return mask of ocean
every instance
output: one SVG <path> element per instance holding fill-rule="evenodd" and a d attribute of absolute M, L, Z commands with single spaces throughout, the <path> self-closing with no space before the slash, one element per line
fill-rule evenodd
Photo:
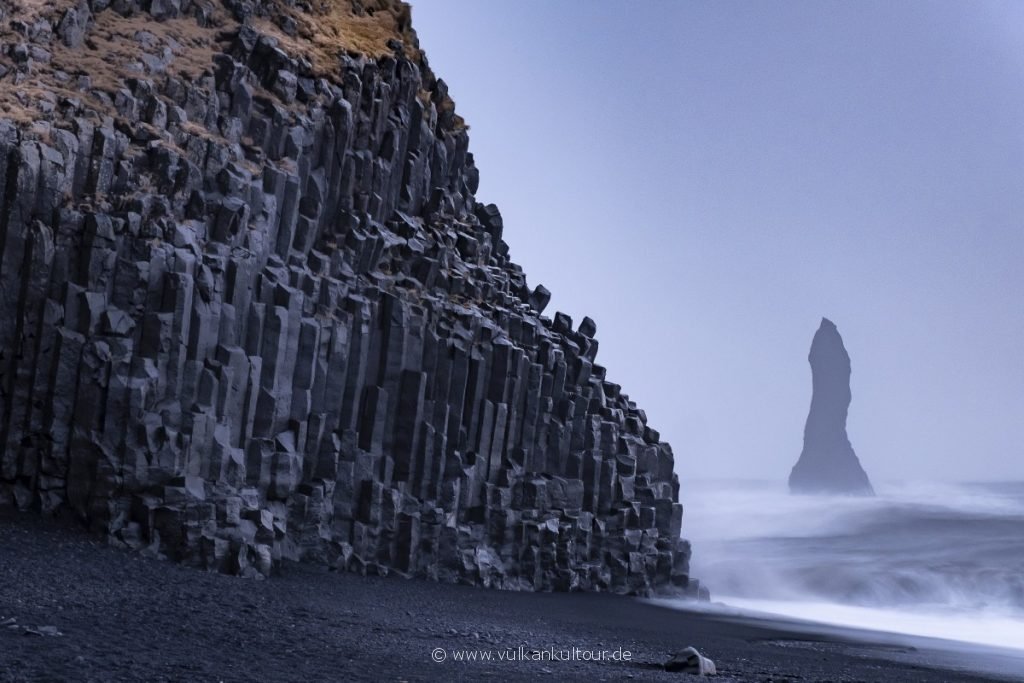
<path fill-rule="evenodd" d="M 712 601 L 745 611 L 766 613 L 848 627 L 863 628 L 1024 650 L 1024 483 L 876 483 L 876 498 L 789 495 L 785 482 L 685 482 L 680 497 L 684 505 L 683 535 L 693 543 L 692 574 L 711 590 Z"/>

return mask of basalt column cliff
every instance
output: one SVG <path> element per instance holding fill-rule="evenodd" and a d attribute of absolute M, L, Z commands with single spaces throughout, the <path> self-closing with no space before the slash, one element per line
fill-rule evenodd
<path fill-rule="evenodd" d="M 442 81 L 433 76 L 410 28 L 408 7 L 397 2 L 344 0 L 306 4 L 251 0 L 88 0 L 47 3 L 0 0 L 0 502 L 48 512 L 67 508 L 118 543 L 201 567 L 245 574 L 268 574 L 281 558 L 307 560 L 353 571 L 405 574 L 509 588 L 637 592 L 688 587 L 688 543 L 679 539 L 682 514 L 671 449 L 596 361 L 595 322 L 541 317 L 550 293 L 528 286 L 521 269 L 510 261 L 498 208 L 476 202 L 477 178 L 465 128 Z"/>

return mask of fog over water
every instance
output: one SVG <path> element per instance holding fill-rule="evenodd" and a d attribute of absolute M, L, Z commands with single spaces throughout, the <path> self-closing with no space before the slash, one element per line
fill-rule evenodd
<path fill-rule="evenodd" d="M 478 199 L 501 207 L 512 258 L 554 293 L 549 309 L 597 320 L 601 362 L 675 449 L 685 511 L 683 534 L 694 542 L 693 571 L 720 601 L 807 618 L 1024 648 L 1024 486 L 1024 432 L 1024 3 L 1005 1 L 905 3 L 788 1 L 784 3 L 414 0 L 414 21 L 430 60 L 465 116 L 481 178 Z M 849 437 L 879 496 L 865 499 L 789 497 L 784 482 L 799 453 L 812 390 L 807 351 L 822 315 L 838 324 L 853 363 Z"/>

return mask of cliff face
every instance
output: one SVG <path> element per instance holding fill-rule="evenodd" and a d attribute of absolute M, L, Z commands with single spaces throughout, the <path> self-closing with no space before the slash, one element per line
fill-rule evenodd
<path fill-rule="evenodd" d="M 788 479 L 791 493 L 844 493 L 862 495 L 874 495 L 873 489 L 852 447 L 847 435 L 846 424 L 851 397 L 850 384 L 851 369 L 850 358 L 835 324 L 824 318 L 813 339 L 809 357 L 812 373 L 813 392 L 811 406 L 805 427 L 803 450 Z"/>
<path fill-rule="evenodd" d="M 478 180 L 464 124 L 418 48 L 405 4 L 339 0 L 301 9 L 270 1 L 90 0 L 43 5 L 0 1 L 0 502 L 52 511 L 68 507 L 114 542 L 205 568 L 244 574 L 268 574 L 281 558 L 302 559 L 353 571 L 401 573 L 508 588 L 609 590 L 640 593 L 688 585 L 689 544 L 679 538 L 682 513 L 671 450 L 599 364 L 594 321 L 541 317 L 549 295 L 543 287 L 529 289 L 521 269 L 509 260 L 499 210 L 474 200 Z"/>

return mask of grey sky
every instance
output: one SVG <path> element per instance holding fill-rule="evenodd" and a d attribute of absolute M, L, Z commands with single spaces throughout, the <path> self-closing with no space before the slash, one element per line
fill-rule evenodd
<path fill-rule="evenodd" d="M 872 480 L 926 477 L 963 480 L 1024 477 L 1024 2 L 675 2 L 414 0 L 414 23 L 435 71 L 442 76 L 471 128 L 471 147 L 482 173 L 478 199 L 499 204 L 513 258 L 523 265 L 532 286 L 543 282 L 554 294 L 549 310 L 596 318 L 601 346 L 598 359 L 674 447 L 683 476 L 785 478 L 799 455 L 811 384 L 807 353 L 821 315 L 836 321 L 853 361 L 850 438 Z"/>

